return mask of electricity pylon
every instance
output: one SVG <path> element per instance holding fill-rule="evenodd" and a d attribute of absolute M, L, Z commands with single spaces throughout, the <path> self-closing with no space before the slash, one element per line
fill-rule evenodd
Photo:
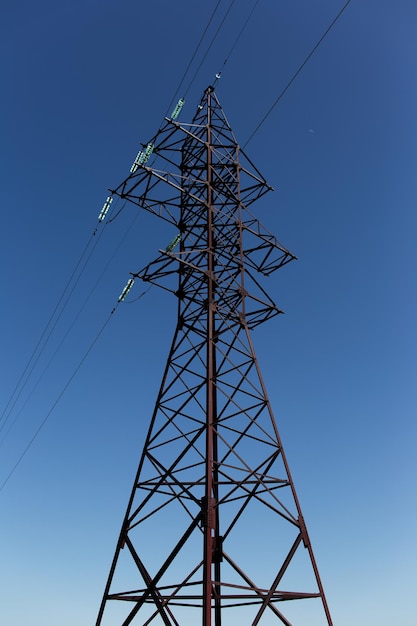
<path fill-rule="evenodd" d="M 248 207 L 271 188 L 240 148 L 211 86 L 205 92 L 190 125 L 177 122 L 179 104 L 152 141 L 139 152 L 128 178 L 112 192 L 176 226 L 175 238 L 156 259 L 132 276 L 172 291 L 178 299 L 178 314 L 175 332 L 96 623 L 102 625 L 237 626 L 279 623 L 288 626 L 332 623 L 304 520 L 251 340 L 250 330 L 281 312 L 259 284 L 257 274 L 268 275 L 295 258 L 251 213 Z M 309 618 L 319 606 L 318 621 Z M 293 609 L 302 604 L 304 613 Z"/>

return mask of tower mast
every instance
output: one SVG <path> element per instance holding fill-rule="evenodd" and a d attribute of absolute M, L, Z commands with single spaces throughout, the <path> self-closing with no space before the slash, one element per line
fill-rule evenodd
<path fill-rule="evenodd" d="M 281 624 L 297 626 L 309 623 L 311 601 L 318 608 L 322 625 L 332 626 L 329 609 L 289 468 L 251 340 L 251 329 L 281 312 L 258 282 L 257 274 L 268 275 L 295 258 L 250 212 L 249 206 L 270 190 L 264 178 L 240 149 L 212 86 L 205 91 L 191 124 L 179 124 L 172 115 L 136 159 L 130 175 L 112 192 L 175 226 L 176 237 L 158 257 L 133 276 L 172 292 L 179 302 L 176 329 L 95 626 L 137 625 L 210 626 Z M 305 606 L 304 618 L 291 608 L 298 603 Z M 303 586 L 308 571 L 308 588 Z"/>

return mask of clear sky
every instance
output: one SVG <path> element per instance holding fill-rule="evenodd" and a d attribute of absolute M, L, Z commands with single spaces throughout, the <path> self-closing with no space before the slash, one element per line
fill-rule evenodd
<path fill-rule="evenodd" d="M 105 230 L 60 316 L 38 360 L 24 370 L 96 224 L 108 190 L 125 178 L 141 142 L 147 142 L 159 127 L 216 3 L 191 0 L 138 2 L 133 0 L 11 1 L 3 2 L 0 26 L 1 78 L 2 325 L 1 396 L 4 427 L 0 434 L 0 485 L 8 475 L 45 418 L 44 426 L 1 493 L 0 622 L 9 626 L 88 626 L 94 623 L 148 423 L 175 324 L 175 301 L 154 288 L 135 303 L 121 305 L 57 404 L 60 395 L 114 306 L 131 272 L 141 269 L 176 233 L 130 206 Z M 275 190 L 253 209 L 262 221 L 299 259 L 266 281 L 265 286 L 284 314 L 254 331 L 254 343 L 306 519 L 335 626 L 416 626 L 415 587 L 417 577 L 416 428 L 416 231 L 417 94 L 416 47 L 417 5 L 414 0 L 354 0 L 245 150 Z M 344 3 L 340 0 L 260 0 L 215 89 L 239 143 L 243 145 Z M 255 2 L 237 0 L 197 74 L 197 68 L 229 4 L 225 1 L 183 85 L 189 88 L 181 120 L 191 119 L 202 93 L 220 69 Z M 21 394 L 12 395 L 23 372 Z"/>

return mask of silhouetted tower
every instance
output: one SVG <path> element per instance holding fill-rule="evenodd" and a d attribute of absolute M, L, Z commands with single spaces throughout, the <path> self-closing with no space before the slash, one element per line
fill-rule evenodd
<path fill-rule="evenodd" d="M 295 258 L 250 212 L 248 207 L 271 188 L 240 149 L 212 87 L 207 88 L 191 124 L 179 124 L 176 120 L 180 103 L 152 141 L 137 156 L 129 177 L 113 192 L 175 225 L 174 239 L 156 260 L 132 276 L 172 291 L 179 301 L 176 329 L 97 620 L 97 625 L 237 626 L 282 624 L 308 626 L 332 623 L 303 517 L 251 340 L 250 330 L 281 312 L 258 283 L 257 274 L 268 275 Z"/>

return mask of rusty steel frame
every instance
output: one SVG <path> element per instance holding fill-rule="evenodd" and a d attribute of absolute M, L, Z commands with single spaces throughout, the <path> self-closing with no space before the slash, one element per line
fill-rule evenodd
<path fill-rule="evenodd" d="M 176 329 L 95 626 L 106 626 L 106 613 L 115 600 L 128 607 L 120 620 L 111 624 L 201 624 L 205 626 L 225 626 L 232 623 L 259 624 L 275 622 L 289 626 L 293 623 L 284 613 L 285 602 L 318 598 L 323 608 L 323 624 L 333 625 L 294 485 L 251 340 L 250 330 L 281 312 L 259 284 L 254 272 L 268 275 L 295 258 L 251 213 L 248 207 L 271 188 L 239 147 L 212 87 L 207 88 L 190 125 L 167 119 L 152 141 L 154 162 L 142 165 L 112 192 L 174 225 L 181 236 L 179 249 L 160 250 L 157 258 L 133 276 L 173 292 L 179 301 Z M 248 573 L 248 559 L 241 537 L 251 534 L 251 515 L 257 515 L 263 510 L 273 521 L 272 537 L 262 527 L 252 534 L 254 542 L 266 541 L 274 573 L 268 584 L 254 582 L 262 577 L 262 561 Z M 309 591 L 289 590 L 284 584 L 299 551 L 303 550 L 316 588 Z M 125 573 L 117 580 L 126 560 L 132 581 L 127 586 Z M 193 619 L 183 617 L 188 610 Z M 235 610 L 239 618 L 231 622 Z"/>

